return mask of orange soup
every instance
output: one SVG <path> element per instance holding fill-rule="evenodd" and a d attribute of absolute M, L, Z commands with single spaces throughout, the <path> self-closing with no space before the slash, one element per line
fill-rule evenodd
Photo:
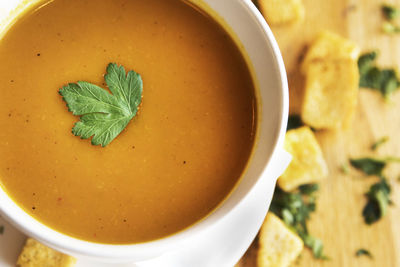
<path fill-rule="evenodd" d="M 199 9 L 182 0 L 55 0 L 22 15 L 4 36 L 0 42 L 0 184 L 18 205 L 39 221 L 58 231 L 80 239 L 102 243 L 123 244 L 143 242 L 164 237 L 184 229 L 202 219 L 220 204 L 232 190 L 244 171 L 253 146 L 256 114 L 254 86 L 248 67 L 238 47 L 226 31 L 215 21 Z M 105 68 L 109 62 L 115 62 L 141 74 L 143 81 L 143 98 L 140 110 L 121 134 L 106 147 L 96 146 L 73 135 L 70 130 L 79 118 L 69 112 L 58 91 L 65 84 L 82 80 L 98 85 L 107 90 L 104 80 Z"/>

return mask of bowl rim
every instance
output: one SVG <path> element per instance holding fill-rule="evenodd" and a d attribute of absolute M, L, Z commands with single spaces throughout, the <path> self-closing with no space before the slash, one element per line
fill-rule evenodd
<path fill-rule="evenodd" d="M 28 235 L 39 240 L 47 245 L 54 247 L 64 252 L 96 258 L 100 257 L 111 259 L 131 258 L 133 251 L 146 255 L 149 250 L 164 251 L 168 251 L 173 249 L 186 240 L 203 232 L 208 226 L 204 227 L 203 221 L 207 221 L 207 218 L 192 225 L 180 231 L 159 239 L 133 244 L 104 244 L 87 241 L 67 235 L 52 229 L 34 218 L 26 212 L 13 201 L 0 186 L 0 214 L 7 220 L 17 228 Z M 275 58 L 276 67 L 280 77 L 281 89 L 279 123 L 279 130 L 273 142 L 273 146 L 271 154 L 267 164 L 263 168 L 262 172 L 263 174 L 272 161 L 272 155 L 278 154 L 282 148 L 287 123 L 289 102 L 288 86 L 286 72 L 282 56 L 277 43 L 270 28 L 257 8 L 251 0 L 239 0 L 242 5 L 255 21 L 271 47 L 271 51 Z M 220 221 L 227 215 L 233 212 L 256 186 L 260 176 L 238 203 L 227 211 L 218 221 Z M 213 211 L 209 216 L 224 205 L 223 204 Z"/>

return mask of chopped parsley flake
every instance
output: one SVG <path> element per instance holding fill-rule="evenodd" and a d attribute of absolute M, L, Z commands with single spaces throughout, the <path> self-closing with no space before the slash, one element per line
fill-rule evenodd
<path fill-rule="evenodd" d="M 390 22 L 384 22 L 382 25 L 382 31 L 387 34 L 393 34 L 400 33 L 400 27 Z"/>
<path fill-rule="evenodd" d="M 381 7 L 381 8 L 384 18 L 390 21 L 396 19 L 400 14 L 400 10 L 394 6 L 386 4 L 383 4 Z"/>
<path fill-rule="evenodd" d="M 359 87 L 366 88 L 374 90 L 379 91 L 385 99 L 389 99 L 393 92 L 397 91 L 400 84 L 400 82 L 394 69 L 381 69 L 374 65 L 374 63 L 378 55 L 376 51 L 375 51 L 361 55 L 358 61 L 358 65 L 360 77 Z"/>
<path fill-rule="evenodd" d="M 367 158 L 351 159 L 350 160 L 350 164 L 355 168 L 363 172 L 368 175 L 372 175 L 381 176 L 383 170 L 386 165 L 387 162 L 384 160 L 371 158 L 365 157 Z"/>
<path fill-rule="evenodd" d="M 373 258 L 372 254 L 369 251 L 365 249 L 361 248 L 362 249 L 358 249 L 356 252 L 356 256 L 358 257 L 363 256 L 368 256 L 369 258 Z"/>
<path fill-rule="evenodd" d="M 385 136 L 383 137 L 378 140 L 373 144 L 371 146 L 371 150 L 375 150 L 382 145 L 389 141 L 389 137 L 387 136 Z"/>

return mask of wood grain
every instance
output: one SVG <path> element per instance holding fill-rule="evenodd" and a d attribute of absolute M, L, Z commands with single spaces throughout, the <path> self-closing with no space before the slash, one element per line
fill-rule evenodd
<path fill-rule="evenodd" d="M 312 234 L 323 240 L 326 254 L 330 256 L 330 261 L 315 260 L 306 248 L 295 266 L 304 267 L 322 266 L 327 267 L 368 267 L 372 266 L 387 267 L 400 267 L 400 183 L 398 179 L 400 172 L 400 166 L 390 165 L 386 171 L 392 186 L 392 199 L 395 204 L 391 207 L 387 216 L 372 226 L 367 226 L 363 221 L 361 211 L 366 201 L 363 195 L 368 189 L 370 184 L 377 180 L 373 177 L 367 178 L 353 169 L 349 175 L 343 175 L 339 167 L 351 157 L 371 155 L 384 156 L 400 156 L 400 92 L 394 95 L 390 103 L 384 102 L 378 93 L 364 89 L 359 92 L 359 102 L 353 125 L 349 129 L 340 131 L 319 131 L 317 135 L 330 170 L 330 177 L 321 183 L 317 206 L 317 211 L 313 215 L 309 225 Z M 384 66 L 394 66 L 398 68 L 400 64 L 400 35 L 390 36 L 381 33 L 382 16 L 379 8 L 384 1 L 372 0 L 303 0 L 306 7 L 306 18 L 302 23 L 290 26 L 272 27 L 273 31 L 281 49 L 287 69 L 290 89 L 290 113 L 298 113 L 301 107 L 303 83 L 299 70 L 299 60 L 306 47 L 321 30 L 331 30 L 357 42 L 363 51 L 377 49 L 381 52 L 378 63 Z M 257 244 L 253 244 L 242 260 L 238 263 L 237 267 L 255 267 Z M 382 136 L 389 136 L 391 140 L 373 153 L 370 149 L 371 144 Z M 360 248 L 366 248 L 374 255 L 374 260 L 365 257 L 355 257 L 355 251 Z M 400 6 L 400 1 L 389 0 L 384 3 L 391 3 Z"/>

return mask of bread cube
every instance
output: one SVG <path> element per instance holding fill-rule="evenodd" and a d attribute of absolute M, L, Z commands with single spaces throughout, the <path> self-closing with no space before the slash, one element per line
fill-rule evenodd
<path fill-rule="evenodd" d="M 316 182 L 328 176 L 328 170 L 327 165 L 324 159 L 323 154 L 314 134 L 308 126 L 303 126 L 303 127 L 291 130 L 286 133 L 284 145 L 285 150 L 291 154 L 293 158 L 287 169 L 278 180 L 278 184 L 284 191 L 292 191 L 301 185 Z"/>
<path fill-rule="evenodd" d="M 359 77 L 358 67 L 353 60 L 342 60 L 340 61 L 325 61 L 315 62 L 309 65 L 306 76 L 304 97 L 301 115 L 303 122 L 311 126 L 316 129 L 327 129 L 348 128 L 351 123 L 357 104 Z"/>
<path fill-rule="evenodd" d="M 260 10 L 266 19 L 269 24 L 274 25 L 279 25 L 292 23 L 297 22 L 303 20 L 305 12 L 305 9 L 303 5 L 302 0 L 259 0 L 258 3 Z"/>
<path fill-rule="evenodd" d="M 270 212 L 267 216 L 261 229 L 259 235 L 259 248 L 257 258 L 257 267 L 287 267 L 296 259 L 301 252 L 304 246 L 303 242 L 300 237 L 289 229 L 282 220 L 280 220 L 277 216 Z"/>
<path fill-rule="evenodd" d="M 352 60 L 357 61 L 359 56 L 360 50 L 356 43 L 350 40 L 344 38 L 334 33 L 327 31 L 321 32 L 310 46 L 303 60 L 301 68 L 303 73 L 306 74 L 308 65 L 316 61 L 322 61 L 320 60 L 329 61 L 348 60 Z"/>
<path fill-rule="evenodd" d="M 357 104 L 357 100 L 359 84 L 359 74 L 357 62 L 359 51 L 357 47 L 354 43 L 339 36 L 325 32 L 318 37 L 308 51 L 302 65 L 302 71 L 305 76 L 305 89 L 301 115 L 303 121 L 314 128 L 319 129 L 328 129 L 347 128 L 351 122 Z"/>
<path fill-rule="evenodd" d="M 52 249 L 44 245 L 33 239 L 28 238 L 24 247 L 18 259 L 17 264 L 18 267 L 71 267 L 75 265 L 76 259 L 70 256 L 63 254 Z"/>

